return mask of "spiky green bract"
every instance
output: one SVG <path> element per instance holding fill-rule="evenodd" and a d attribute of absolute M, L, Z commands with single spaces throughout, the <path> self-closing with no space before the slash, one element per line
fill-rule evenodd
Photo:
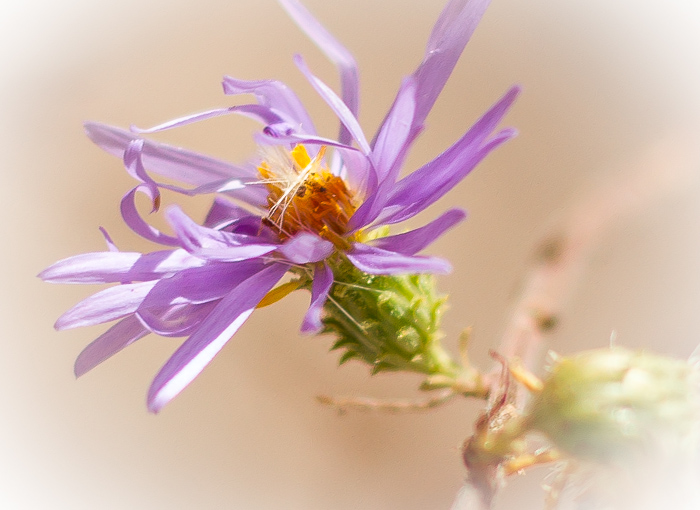
<path fill-rule="evenodd" d="M 579 457 L 602 461 L 612 460 L 637 452 L 644 453 L 659 446 L 665 449 L 672 445 L 676 446 L 689 438 L 699 418 L 697 376 L 695 369 L 687 362 L 650 353 L 619 348 L 609 348 L 588 351 L 560 359 L 552 366 L 549 376 L 545 379 L 542 391 L 535 395 L 531 403 L 528 419 L 531 428 L 545 433 L 558 448 Z"/>
<path fill-rule="evenodd" d="M 324 308 L 324 332 L 334 334 L 338 339 L 331 349 L 345 350 L 340 359 L 341 364 L 353 359 L 361 360 L 370 365 L 373 373 L 402 370 L 429 375 L 442 374 L 453 378 L 460 370 L 441 346 L 440 322 L 447 298 L 437 293 L 434 275 L 425 274 L 389 275 L 370 275 L 359 270 L 343 257 L 338 255 L 331 263 L 335 281 L 330 292 L 330 297 Z"/>

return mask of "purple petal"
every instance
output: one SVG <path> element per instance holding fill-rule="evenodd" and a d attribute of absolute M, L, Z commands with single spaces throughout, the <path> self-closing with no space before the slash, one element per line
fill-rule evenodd
<path fill-rule="evenodd" d="M 411 256 L 385 250 L 356 242 L 351 251 L 346 253 L 349 260 L 360 270 L 370 274 L 382 274 L 380 275 L 415 273 L 428 273 L 445 274 L 451 272 L 451 266 L 446 260 L 435 257 Z"/>
<path fill-rule="evenodd" d="M 316 333 L 322 328 L 321 317 L 321 313 L 327 298 L 334 279 L 333 273 L 327 263 L 317 264 L 314 270 L 312 289 L 311 303 L 303 320 L 301 328 L 301 332 L 306 333 Z"/>
<path fill-rule="evenodd" d="M 466 213 L 460 209 L 451 209 L 435 220 L 419 228 L 405 233 L 381 238 L 371 241 L 371 245 L 381 249 L 406 255 L 414 255 L 429 245 L 444 233 L 458 223 L 465 219 Z"/>
<path fill-rule="evenodd" d="M 102 252 L 81 254 L 59 261 L 40 273 L 39 277 L 45 281 L 55 283 L 105 283 L 154 280 L 168 276 L 184 269 L 203 265 L 205 261 L 192 256 L 183 249 L 171 251 L 167 250 L 143 254 L 131 252 Z"/>
<path fill-rule="evenodd" d="M 220 225 L 227 224 L 231 222 L 250 215 L 250 212 L 228 200 L 219 196 L 216 196 L 204 222 L 204 226 L 210 228 L 217 229 Z"/>
<path fill-rule="evenodd" d="M 513 87 L 494 105 L 452 146 L 436 158 L 398 182 L 392 190 L 385 204 L 386 207 L 399 206 L 394 212 L 381 214 L 378 221 L 382 223 L 395 223 L 411 217 L 421 211 L 441 197 L 467 175 L 485 156 L 499 145 L 516 135 L 514 130 L 503 130 L 484 145 L 484 141 L 506 113 L 519 94 L 519 87 Z"/>
<path fill-rule="evenodd" d="M 412 133 L 416 104 L 416 93 L 417 83 L 413 77 L 408 77 L 402 83 L 391 111 L 378 133 L 373 145 L 373 157 L 377 170 L 379 181 L 387 180 L 394 181 L 404 160 L 410 145 L 419 131 Z"/>
<path fill-rule="evenodd" d="M 120 206 L 122 216 L 125 223 L 136 233 L 146 239 L 156 243 L 168 246 L 175 246 L 179 247 L 180 244 L 177 238 L 165 234 L 147 223 L 142 217 L 136 208 L 135 201 L 136 192 L 142 192 L 148 196 L 153 206 L 153 210 L 157 210 L 159 199 L 159 195 L 154 195 L 152 187 L 146 184 L 142 184 L 135 187 L 123 197 Z"/>
<path fill-rule="evenodd" d="M 116 324 L 92 342 L 80 353 L 75 362 L 74 371 L 76 377 L 80 377 L 104 361 L 149 333 L 134 316 L 129 316 Z"/>
<path fill-rule="evenodd" d="M 259 260 L 236 262 L 210 262 L 204 266 L 182 270 L 172 277 L 159 280 L 139 306 L 137 312 L 152 308 L 158 309 L 180 304 L 199 304 L 222 298 L 243 281 L 260 271 L 265 265 Z"/>
<path fill-rule="evenodd" d="M 278 250 L 281 253 L 290 261 L 296 264 L 304 264 L 314 262 L 318 262 L 325 259 L 333 253 L 334 249 L 334 245 L 330 242 L 321 238 L 318 235 L 306 232 L 300 232 L 280 246 Z"/>
<path fill-rule="evenodd" d="M 56 322 L 54 327 L 58 330 L 94 325 L 118 319 L 135 312 L 140 304 L 157 282 L 153 281 L 118 285 L 99 292 L 85 299 L 63 314 Z"/>
<path fill-rule="evenodd" d="M 346 48 L 321 25 L 305 7 L 295 0 L 279 0 L 281 4 L 296 23 L 330 60 L 339 68 L 341 84 L 341 94 L 343 101 L 353 115 L 357 117 L 359 109 L 359 81 L 357 64 L 354 58 Z M 345 144 L 349 144 L 352 136 L 345 126 L 341 125 L 339 141 Z"/>
<path fill-rule="evenodd" d="M 255 95 L 258 102 L 285 115 L 289 120 L 294 122 L 296 130 L 315 135 L 316 130 L 306 110 L 296 95 L 284 83 L 274 80 L 267 80 L 253 81 L 239 80 L 226 76 L 223 80 L 224 93 L 232 95 L 251 93 Z"/>
<path fill-rule="evenodd" d="M 182 182 L 197 186 L 216 184 L 217 188 L 224 188 L 223 183 L 233 181 L 245 183 L 246 180 L 259 180 L 257 169 L 238 166 L 186 150 L 147 140 L 143 141 L 142 155 L 145 167 L 160 175 Z M 105 151 L 122 158 L 125 151 L 131 141 L 139 139 L 139 136 L 128 131 L 98 123 L 85 123 L 85 129 L 88 137 Z M 255 186 L 247 186 L 229 193 L 237 198 L 253 205 L 264 204 L 267 193 L 263 188 Z"/>
<path fill-rule="evenodd" d="M 204 303 L 177 305 L 169 307 L 164 310 L 140 310 L 134 315 L 147 330 L 161 336 L 170 337 L 180 337 L 192 334 L 200 324 L 214 308 L 218 304 L 219 300 Z"/>
<path fill-rule="evenodd" d="M 451 0 L 443 10 L 430 36 L 423 61 L 412 76 L 416 83 L 414 95 L 415 99 L 415 111 L 408 134 L 404 133 L 402 138 L 396 140 L 396 146 L 404 146 L 411 138 L 415 138 L 415 132 L 420 129 L 438 97 L 465 47 L 489 4 L 489 0 Z M 405 99 L 400 96 L 405 92 L 402 86 L 395 101 L 377 133 L 376 141 L 381 137 L 391 135 L 389 126 L 396 122 L 395 118 L 403 115 L 400 103 Z"/>
<path fill-rule="evenodd" d="M 166 212 L 166 218 L 176 233 L 183 247 L 189 252 L 196 256 L 209 259 L 233 262 L 254 258 L 274 251 L 279 245 L 263 241 L 260 237 L 216 230 L 203 227 L 194 222 L 177 206 L 171 206 Z"/>
<path fill-rule="evenodd" d="M 142 134 L 152 133 L 174 128 L 232 113 L 241 114 L 254 119 L 264 124 L 275 124 L 284 123 L 285 119 L 266 106 L 253 104 L 249 104 L 217 109 L 181 117 L 158 125 L 147 129 L 143 129 L 132 125 L 130 129 L 132 132 Z"/>
<path fill-rule="evenodd" d="M 206 366 L 252 313 L 259 302 L 274 286 L 288 269 L 283 265 L 275 264 L 264 269 L 238 286 L 218 304 L 192 336 L 181 345 L 156 376 L 149 390 L 147 400 L 149 410 L 157 412 L 188 385 Z"/>
<path fill-rule="evenodd" d="M 76 377 L 80 377 L 88 372 L 104 361 L 110 358 L 123 349 L 131 344 L 147 335 L 149 331 L 143 327 L 136 317 L 131 316 L 118 322 L 91 342 L 78 356 L 75 362 L 73 369 Z"/>
<path fill-rule="evenodd" d="M 338 117 L 341 122 L 357 142 L 361 150 L 365 154 L 372 152 L 356 117 L 344 102 L 323 82 L 312 74 L 301 57 L 297 54 L 294 59 L 297 66 L 318 93 L 331 108 Z"/>

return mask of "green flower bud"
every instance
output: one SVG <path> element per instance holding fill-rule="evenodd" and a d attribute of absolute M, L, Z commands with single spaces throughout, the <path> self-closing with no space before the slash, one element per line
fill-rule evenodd
<path fill-rule="evenodd" d="M 561 358 L 554 363 L 541 391 L 533 396 L 526 419 L 530 429 L 542 432 L 561 450 L 580 457 L 595 460 L 611 460 L 627 454 L 666 447 L 673 444 L 677 446 L 690 437 L 698 422 L 698 391 L 696 371 L 687 362 L 649 353 L 621 348 L 610 348 L 583 352 L 570 357 Z"/>
<path fill-rule="evenodd" d="M 373 372 L 402 370 L 416 372 L 428 375 L 439 374 L 454 376 L 460 370 L 442 348 L 440 342 L 441 337 L 440 323 L 446 300 L 444 296 L 437 294 L 434 276 L 427 274 L 388 275 L 371 275 L 358 270 L 344 258 L 339 257 L 331 262 L 335 280 L 324 310 L 324 332 L 335 334 L 338 339 L 332 349 L 345 350 L 340 360 L 341 364 L 351 359 L 358 359 L 370 364 Z"/>

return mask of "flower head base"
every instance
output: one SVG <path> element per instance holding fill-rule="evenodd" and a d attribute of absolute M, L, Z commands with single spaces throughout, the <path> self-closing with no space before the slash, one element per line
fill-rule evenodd
<path fill-rule="evenodd" d="M 687 362 L 645 352 L 639 352 L 617 347 L 589 351 L 557 360 L 544 382 L 543 389 L 534 396 L 526 421 L 532 429 L 545 433 L 550 440 L 562 450 L 583 458 L 598 460 L 611 460 L 635 453 L 652 453 L 655 449 L 681 446 L 692 434 L 700 416 L 699 383 L 697 371 Z"/>
<path fill-rule="evenodd" d="M 73 307 L 56 322 L 57 330 L 119 320 L 85 349 L 76 362 L 75 372 L 79 376 L 150 332 L 165 336 L 188 337 L 156 375 L 148 394 L 148 409 L 156 412 L 188 385 L 220 350 L 257 307 L 269 305 L 295 289 L 310 289 L 311 301 L 301 325 L 301 331 L 314 334 L 324 329 L 339 336 L 336 348 L 346 348 L 343 360 L 356 357 L 370 364 L 374 371 L 404 369 L 429 374 L 454 372 L 454 366 L 439 346 L 439 319 L 442 302 L 429 275 L 450 272 L 448 261 L 418 253 L 466 217 L 461 209 L 452 209 L 418 229 L 389 236 L 386 228 L 423 212 L 463 179 L 490 152 L 515 135 L 514 129 L 496 129 L 520 91 L 514 86 L 447 150 L 403 179 L 399 177 L 402 164 L 486 7 L 488 0 L 449 0 L 431 34 L 422 63 L 401 85 L 393 103 L 370 143 L 358 123 L 359 86 L 357 67 L 350 53 L 328 33 L 297 0 L 279 0 L 287 12 L 341 70 L 341 96 L 312 74 L 299 56 L 294 59 L 298 67 L 341 122 L 337 140 L 320 136 L 300 100 L 286 85 L 274 80 L 247 81 L 224 77 L 225 94 L 255 96 L 256 101 L 181 118 L 147 130 L 132 127 L 130 131 L 95 123 L 86 124 L 87 135 L 101 148 L 123 159 L 126 170 L 138 183 L 120 202 L 123 221 L 137 234 L 167 248 L 147 254 L 120 252 L 108 238 L 109 251 L 80 255 L 58 262 L 39 275 L 47 281 L 67 283 L 116 283 Z M 264 126 L 256 136 L 264 156 L 251 164 L 237 165 L 146 139 L 144 135 L 231 113 L 252 117 Z M 200 225 L 174 205 L 164 212 L 173 234 L 155 229 L 137 210 L 135 197 L 139 192 L 148 196 L 155 212 L 160 206 L 162 188 L 185 195 L 216 194 L 210 212 Z M 182 182 L 183 186 L 156 181 L 151 173 Z M 335 152 L 326 165 L 326 146 Z M 291 272 L 292 280 L 280 285 L 281 280 Z M 356 300 L 350 288 L 361 291 Z"/>

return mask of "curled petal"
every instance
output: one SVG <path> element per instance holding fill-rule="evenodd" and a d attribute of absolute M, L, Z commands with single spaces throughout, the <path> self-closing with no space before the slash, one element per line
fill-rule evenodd
<path fill-rule="evenodd" d="M 466 213 L 460 209 L 451 209 L 435 220 L 417 229 L 404 233 L 396 235 L 384 237 L 371 241 L 372 246 L 405 255 L 414 255 L 429 245 L 447 231 L 458 223 L 465 219 Z"/>
<path fill-rule="evenodd" d="M 150 225 L 143 219 L 136 208 L 135 201 L 136 192 L 141 192 L 147 195 L 153 204 L 153 210 L 157 210 L 159 203 L 159 194 L 154 195 L 152 187 L 146 184 L 142 184 L 134 188 L 123 197 L 120 208 L 124 221 L 134 232 L 148 240 L 167 246 L 179 246 L 180 244 L 176 238 L 163 233 L 161 231 Z"/>
<path fill-rule="evenodd" d="M 280 246 L 278 250 L 281 253 L 290 261 L 296 264 L 304 264 L 323 260 L 332 254 L 334 250 L 334 245 L 330 242 L 321 238 L 318 235 L 306 232 L 300 232 Z"/>
<path fill-rule="evenodd" d="M 255 168 L 241 167 L 187 150 L 144 139 L 141 151 L 144 166 L 155 173 L 177 181 L 197 186 L 214 186 L 218 189 L 226 190 L 230 195 L 253 205 L 264 204 L 266 191 L 258 186 L 245 186 L 246 181 L 256 181 L 259 177 Z M 122 129 L 97 123 L 85 123 L 85 129 L 88 137 L 102 149 L 121 158 L 131 141 L 140 139 L 138 135 Z M 229 182 L 245 184 L 243 188 L 239 186 L 224 186 Z"/>
<path fill-rule="evenodd" d="M 247 319 L 260 301 L 274 286 L 288 269 L 284 266 L 275 264 L 268 267 L 246 280 L 222 299 L 192 335 L 181 345 L 156 376 L 148 392 L 147 403 L 150 411 L 157 412 L 188 385 L 206 366 Z"/>
<path fill-rule="evenodd" d="M 76 377 L 80 377 L 101 363 L 131 344 L 150 333 L 134 316 L 129 316 L 114 325 L 108 330 L 92 342 L 80 353 L 75 362 L 74 371 Z"/>
<path fill-rule="evenodd" d="M 148 293 L 154 286 L 156 282 L 142 282 L 131 284 L 123 284 L 108 288 L 93 295 L 80 302 L 61 316 L 56 322 L 54 327 L 58 330 L 94 325 L 118 319 L 135 312 Z"/>
<path fill-rule="evenodd" d="M 322 328 L 321 318 L 321 314 L 328 297 L 328 295 L 334 279 L 333 271 L 325 262 L 317 264 L 314 270 L 311 301 L 302 323 L 301 332 L 306 333 L 316 333 Z"/>
<path fill-rule="evenodd" d="M 451 272 L 452 267 L 446 260 L 435 257 L 411 256 L 377 248 L 364 244 L 356 243 L 351 251 L 346 254 L 349 260 L 360 270 L 370 274 L 378 274 L 382 275 L 416 273 L 428 273 L 445 274 Z"/>

